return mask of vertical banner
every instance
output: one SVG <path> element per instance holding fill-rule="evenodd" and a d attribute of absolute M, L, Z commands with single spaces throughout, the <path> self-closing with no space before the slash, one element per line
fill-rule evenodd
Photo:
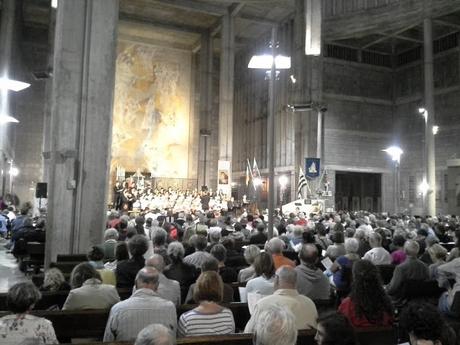
<path fill-rule="evenodd" d="M 218 162 L 218 189 L 217 187 L 218 192 L 224 195 L 229 198 L 231 197 L 231 173 L 230 168 L 231 166 L 230 161 L 226 161 L 220 160 Z"/>
<path fill-rule="evenodd" d="M 320 173 L 320 159 L 318 158 L 306 158 L 305 161 L 305 176 L 310 179 L 311 179 L 319 177 Z"/>
<path fill-rule="evenodd" d="M 305 22 L 306 26 L 305 37 L 305 54 L 308 55 L 318 56 L 321 55 L 321 35 L 322 15 L 321 0 L 305 0 Z"/>

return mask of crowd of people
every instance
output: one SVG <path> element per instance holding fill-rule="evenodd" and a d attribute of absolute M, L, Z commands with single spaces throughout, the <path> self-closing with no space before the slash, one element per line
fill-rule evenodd
<path fill-rule="evenodd" d="M 74 267 L 69 283 L 57 268 L 47 269 L 41 291 L 70 291 L 62 310 L 110 309 L 103 341 L 134 341 L 137 337 L 136 344 L 173 344 L 175 337 L 236 333 L 233 312 L 222 305 L 234 301 L 235 295 L 231 283 L 240 282 L 240 296 L 246 296 L 251 316 L 243 331 L 254 334 L 254 344 L 295 345 L 298 330 L 315 328 L 317 344 L 356 344 L 355 329 L 379 326 L 390 327 L 397 323 L 409 334 L 412 344 L 454 344 L 455 334 L 445 321 L 445 317 L 458 317 L 458 311 L 452 310 L 454 298 L 460 289 L 460 219 L 454 216 L 431 217 L 391 216 L 361 212 L 340 212 L 314 215 L 296 214 L 282 215 L 275 212 L 273 238 L 268 238 L 267 219 L 265 215 L 244 213 L 239 217 L 220 209 L 190 212 L 155 209 L 149 209 L 135 217 L 116 210 L 109 213 L 103 242 L 89 249 L 88 260 Z M 43 343 L 58 343 L 50 322 L 28 313 L 40 297 L 40 290 L 31 283 L 20 283 L 9 290 L 8 305 L 12 314 L 0 319 L 0 337 L 8 340 L 36 336 Z M 410 281 L 426 282 L 435 281 L 445 290 L 436 303 L 404 304 L 405 284 Z M 335 300 L 335 312 L 320 316 L 314 301 Z M 394 265 L 394 273 L 387 284 L 383 283 L 380 267 Z M 117 289 L 132 289 L 132 296 L 121 301 Z M 177 307 L 186 303 L 196 306 L 181 315 L 177 315 Z"/>
<path fill-rule="evenodd" d="M 145 182 L 138 184 L 133 178 L 129 178 L 124 181 L 116 181 L 113 188 L 113 205 L 116 210 L 133 211 L 131 210 L 145 211 L 149 209 L 168 209 L 174 212 L 192 212 L 203 209 L 205 210 L 212 209 L 232 210 L 235 206 L 234 198 L 230 198 L 221 193 L 209 189 L 198 191 L 198 189 L 188 190 L 161 187 L 153 188 L 151 182 Z"/>

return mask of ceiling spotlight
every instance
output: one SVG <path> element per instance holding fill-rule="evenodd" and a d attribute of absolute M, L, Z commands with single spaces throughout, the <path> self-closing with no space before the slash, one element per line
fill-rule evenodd
<path fill-rule="evenodd" d="M 51 7 L 56 9 L 58 6 L 58 0 L 51 0 Z"/>

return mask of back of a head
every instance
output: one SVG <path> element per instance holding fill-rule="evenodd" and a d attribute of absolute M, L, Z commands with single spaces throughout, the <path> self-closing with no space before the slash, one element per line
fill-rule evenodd
<path fill-rule="evenodd" d="M 92 265 L 86 262 L 83 262 L 74 267 L 71 274 L 70 279 L 70 284 L 72 288 L 73 289 L 81 287 L 86 280 L 95 278 L 101 280 L 101 279 L 100 275 Z"/>
<path fill-rule="evenodd" d="M 87 259 L 90 261 L 99 261 L 103 260 L 105 253 L 104 255 L 104 250 L 99 246 L 94 246 L 92 247 L 91 247 L 87 254 Z"/>
<path fill-rule="evenodd" d="M 143 235 L 134 235 L 128 242 L 128 248 L 131 255 L 135 257 L 138 256 L 138 257 L 143 255 L 147 252 L 148 248 L 148 242 L 147 238 Z"/>
<path fill-rule="evenodd" d="M 254 336 L 253 345 L 295 345 L 297 340 L 297 329 L 294 315 L 287 309 L 277 305 L 274 305 L 263 309 L 258 315 L 255 321 Z"/>
<path fill-rule="evenodd" d="M 135 279 L 137 288 L 143 288 L 148 286 L 153 285 L 155 290 L 158 286 L 159 282 L 159 273 L 155 268 L 151 267 L 145 267 L 138 271 L 138 272 Z"/>
<path fill-rule="evenodd" d="M 271 278 L 273 275 L 275 271 L 274 265 L 273 261 L 272 256 L 265 252 L 262 252 L 255 258 L 254 263 L 254 268 L 257 276 L 264 276 L 267 278 Z"/>
<path fill-rule="evenodd" d="M 106 240 L 106 241 L 111 239 L 116 240 L 118 240 L 119 235 L 117 230 L 113 228 L 108 228 L 110 229 L 106 229 L 104 233 L 104 240 Z"/>
<path fill-rule="evenodd" d="M 136 339 L 134 345 L 174 345 L 175 341 L 174 337 L 170 330 L 165 326 L 161 324 L 151 324 L 146 327 L 139 332 Z"/>
<path fill-rule="evenodd" d="M 278 238 L 273 238 L 269 240 L 267 248 L 269 249 L 270 253 L 275 254 L 281 254 L 284 248 L 284 242 Z"/>
<path fill-rule="evenodd" d="M 299 258 L 302 262 L 303 263 L 310 266 L 314 266 L 316 264 L 318 257 L 318 251 L 316 246 L 312 244 L 306 244 L 304 245 L 303 245 L 299 253 Z"/>
<path fill-rule="evenodd" d="M 317 333 L 315 339 L 318 345 L 355 345 L 356 341 L 355 334 L 353 328 L 347 318 L 343 314 L 334 313 L 322 317 L 318 319 Z"/>
<path fill-rule="evenodd" d="M 404 245 L 404 252 L 405 252 L 407 256 L 413 257 L 417 257 L 419 250 L 420 246 L 419 245 L 416 241 L 412 240 L 407 240 Z"/>
<path fill-rule="evenodd" d="M 382 238 L 380 234 L 376 232 L 375 232 L 370 235 L 369 240 L 371 247 L 375 248 L 376 247 L 381 247 L 382 242 Z"/>
<path fill-rule="evenodd" d="M 221 244 L 217 244 L 213 246 L 210 253 L 214 257 L 220 262 L 224 262 L 226 259 L 226 255 L 227 251 L 223 245 Z"/>
<path fill-rule="evenodd" d="M 62 272 L 57 268 L 49 268 L 49 269 L 45 271 L 43 285 L 47 290 L 52 291 L 58 291 L 61 286 L 65 281 L 65 278 Z"/>
<path fill-rule="evenodd" d="M 164 259 L 161 255 L 157 254 L 154 254 L 144 262 L 146 267 L 151 267 L 155 268 L 159 273 L 163 272 L 165 265 Z"/>
<path fill-rule="evenodd" d="M 244 257 L 247 263 L 249 264 L 253 264 L 255 259 L 260 253 L 260 249 L 258 246 L 254 245 L 250 245 L 246 247 L 244 251 Z"/>
<path fill-rule="evenodd" d="M 401 315 L 400 324 L 409 334 L 414 345 L 419 340 L 431 341 L 434 343 L 441 341 L 443 331 L 444 323 L 441 315 L 435 306 L 425 302 L 420 303 L 410 303 L 403 311 Z"/>
<path fill-rule="evenodd" d="M 37 288 L 33 283 L 29 282 L 25 282 L 21 283 L 18 283 L 9 288 L 7 296 L 7 306 L 8 310 L 15 314 L 21 314 L 26 312 L 32 308 L 36 302 L 41 299 L 41 294 Z"/>
<path fill-rule="evenodd" d="M 196 282 L 193 292 L 193 299 L 198 303 L 202 301 L 206 301 L 221 302 L 223 298 L 223 283 L 222 279 L 218 273 L 214 271 L 206 271 L 201 273 Z"/>
<path fill-rule="evenodd" d="M 266 228 L 265 224 L 262 222 L 260 222 L 258 223 L 256 228 L 258 232 L 264 232 Z"/>
<path fill-rule="evenodd" d="M 355 238 L 348 238 L 345 240 L 345 244 L 344 244 L 346 252 L 349 254 L 355 254 L 358 252 L 359 248 L 359 241 Z"/>
<path fill-rule="evenodd" d="M 191 242 L 194 247 L 197 251 L 202 251 L 206 248 L 207 244 L 207 240 L 205 236 L 199 235 L 193 235 L 191 239 L 192 242 Z"/>
<path fill-rule="evenodd" d="M 129 258 L 129 254 L 128 247 L 126 242 L 119 242 L 116 244 L 115 251 L 115 258 L 117 261 L 128 260 Z"/>
<path fill-rule="evenodd" d="M 286 266 L 281 266 L 276 272 L 276 280 L 275 282 L 276 288 L 281 289 L 296 289 L 297 277 L 297 272 L 293 267 L 284 265 Z"/>
<path fill-rule="evenodd" d="M 204 260 L 200 268 L 201 270 L 201 272 L 212 271 L 213 271 L 217 272 L 219 268 L 219 264 L 217 260 L 213 257 L 209 257 Z"/>
<path fill-rule="evenodd" d="M 181 242 L 174 241 L 169 244 L 167 250 L 167 254 L 173 262 L 179 262 L 183 259 L 185 254 L 185 250 Z"/>

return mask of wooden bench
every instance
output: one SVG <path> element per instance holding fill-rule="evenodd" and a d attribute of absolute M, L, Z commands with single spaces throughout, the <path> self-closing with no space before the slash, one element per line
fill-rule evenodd
<path fill-rule="evenodd" d="M 85 254 L 58 254 L 57 257 L 56 262 L 82 262 L 87 261 L 87 255 Z"/>
<path fill-rule="evenodd" d="M 61 309 L 68 295 L 69 291 L 58 291 L 56 292 L 41 292 L 42 298 L 36 304 L 34 310 L 46 310 L 53 306 L 57 306 Z M 132 289 L 128 288 L 124 288 L 120 289 L 117 289 L 121 300 L 124 300 L 130 297 L 132 293 Z M 0 311 L 4 311 L 8 310 L 6 301 L 7 299 L 7 293 L 0 293 Z"/>
<path fill-rule="evenodd" d="M 253 334 L 245 333 L 240 333 L 238 334 L 203 336 L 191 336 L 177 339 L 177 345 L 249 345 L 253 345 Z M 394 328 L 372 328 L 368 329 L 357 329 L 355 334 L 360 345 L 392 345 L 397 344 L 396 332 Z M 316 345 L 314 338 L 317 330 L 299 330 L 297 340 L 297 345 Z M 105 343 L 95 342 L 90 342 L 82 345 L 133 345 L 134 342 L 109 342 Z"/>
<path fill-rule="evenodd" d="M 45 249 L 45 243 L 37 242 L 26 242 L 26 249 L 27 253 L 25 255 L 21 255 L 19 259 L 19 266 L 21 271 L 26 272 L 31 269 L 35 272 L 39 272 L 44 265 Z"/>

